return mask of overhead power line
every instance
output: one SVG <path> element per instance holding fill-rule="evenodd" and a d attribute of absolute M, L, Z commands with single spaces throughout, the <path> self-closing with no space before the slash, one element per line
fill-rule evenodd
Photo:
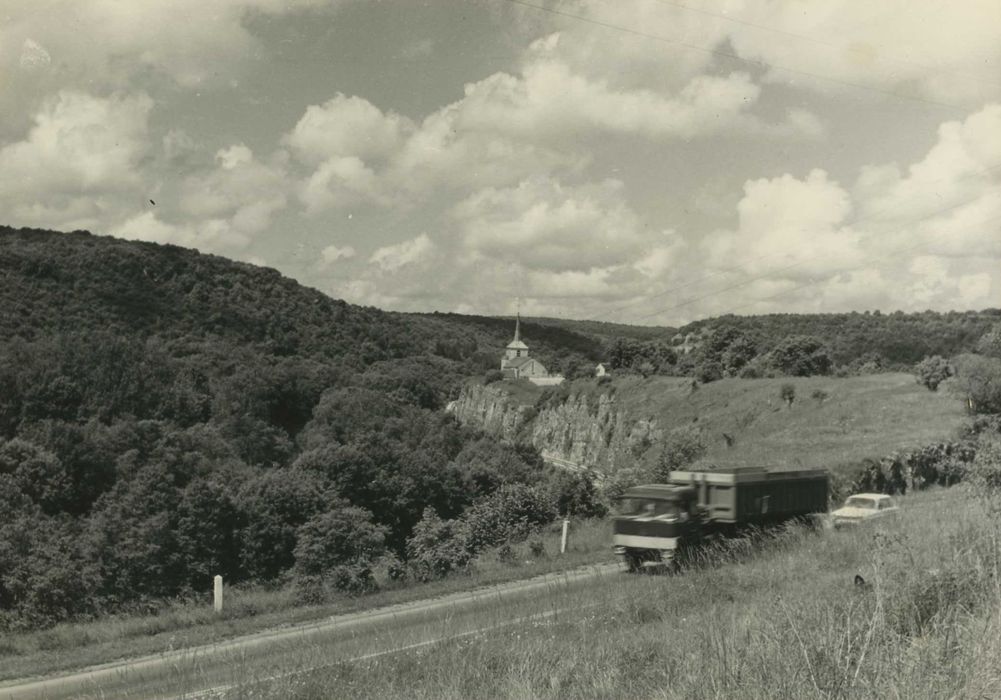
<path fill-rule="evenodd" d="M 671 7 L 751 28 L 797 39 L 840 51 L 859 53 L 860 49 L 821 39 L 811 36 L 741 19 L 724 14 L 668 0 L 655 0 L 660 4 Z M 907 65 L 931 72 L 948 73 L 964 76 L 976 82 L 997 88 L 1001 88 L 1001 83 L 985 79 L 966 71 L 935 66 L 897 57 L 881 51 L 881 59 L 901 65 Z"/>
<path fill-rule="evenodd" d="M 805 76 L 843 86 L 880 94 L 899 99 L 964 111 L 970 108 L 921 96 L 882 89 L 874 86 L 760 60 L 743 57 L 737 53 L 719 48 L 712 48 L 592 18 L 555 8 L 534 4 L 525 0 L 506 0 L 511 3 L 554 15 L 564 17 L 586 23 L 677 46 L 686 49 L 730 59 L 760 68 L 767 68 L 795 75 Z"/>

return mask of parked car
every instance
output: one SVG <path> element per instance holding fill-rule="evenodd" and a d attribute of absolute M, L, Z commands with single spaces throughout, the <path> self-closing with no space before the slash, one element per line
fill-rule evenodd
<path fill-rule="evenodd" d="M 849 496 L 843 507 L 833 511 L 832 515 L 835 527 L 850 526 L 861 523 L 893 516 L 900 510 L 892 498 L 886 494 L 866 493 Z"/>

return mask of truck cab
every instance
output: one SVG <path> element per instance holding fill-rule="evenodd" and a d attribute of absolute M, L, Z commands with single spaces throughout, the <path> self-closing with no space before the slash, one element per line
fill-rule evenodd
<path fill-rule="evenodd" d="M 649 484 L 630 488 L 617 500 L 613 522 L 613 546 L 616 553 L 623 556 L 629 571 L 637 571 L 647 562 L 668 561 L 673 563 L 680 550 L 700 539 L 704 514 L 698 503 L 698 495 L 695 488 L 688 486 Z"/>
<path fill-rule="evenodd" d="M 749 528 L 768 527 L 796 519 L 808 520 L 828 510 L 829 475 L 823 470 L 769 470 L 762 467 L 735 467 L 715 470 L 680 470 L 672 472 L 667 483 L 642 485 L 627 489 L 619 499 L 613 521 L 613 547 L 615 552 L 623 556 L 628 569 L 634 572 L 650 561 L 668 561 L 672 569 L 678 568 L 680 555 L 702 544 L 705 538 L 713 536 L 733 536 Z"/>

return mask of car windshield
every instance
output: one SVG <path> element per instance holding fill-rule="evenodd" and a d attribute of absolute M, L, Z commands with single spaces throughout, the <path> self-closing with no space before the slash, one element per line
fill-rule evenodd
<path fill-rule="evenodd" d="M 644 498 L 622 498 L 618 500 L 617 509 L 618 514 L 622 515 L 651 517 L 658 516 L 677 516 L 680 512 L 679 505 L 673 501 L 660 500 Z"/>
<path fill-rule="evenodd" d="M 875 499 L 865 497 L 853 496 L 846 501 L 846 507 L 850 507 L 875 510 L 877 509 L 877 503 Z"/>

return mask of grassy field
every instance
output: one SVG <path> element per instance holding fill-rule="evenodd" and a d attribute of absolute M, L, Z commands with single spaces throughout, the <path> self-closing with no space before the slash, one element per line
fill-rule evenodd
<path fill-rule="evenodd" d="M 891 373 L 844 378 L 824 377 L 757 379 L 726 379 L 701 386 L 693 392 L 690 379 L 625 377 L 614 380 L 616 403 L 634 420 L 649 420 L 665 431 L 692 424 L 701 428 L 709 447 L 705 461 L 723 466 L 769 466 L 775 468 L 826 468 L 836 471 L 855 466 L 864 458 L 879 459 L 897 450 L 916 448 L 953 437 L 966 418 L 963 403 L 945 391 L 931 392 L 916 383 L 911 374 Z M 786 384 L 792 384 L 796 396 L 791 406 L 780 398 L 780 388 Z M 573 385 L 593 394 L 609 389 L 590 382 Z M 659 452 L 655 442 L 643 457 L 647 461 L 655 460 Z"/>
<path fill-rule="evenodd" d="M 754 543 L 736 541 L 712 553 L 702 565 L 677 576 L 619 575 L 552 603 L 552 614 L 509 625 L 492 614 L 479 622 L 495 629 L 393 654 L 333 665 L 309 673 L 294 670 L 267 683 L 240 682 L 227 697 L 282 698 L 738 698 L 1001 698 L 1001 499 L 983 497 L 964 486 L 908 496 L 898 519 L 876 528 L 814 532 L 796 527 Z M 865 577 L 865 586 L 854 585 L 855 574 Z"/>
<path fill-rule="evenodd" d="M 226 590 L 226 608 L 221 616 L 213 612 L 210 590 L 201 599 L 172 602 L 156 614 L 111 616 L 91 622 L 65 623 L 43 631 L 4 634 L 0 639 L 0 680 L 29 677 L 204 644 L 251 633 L 320 619 L 333 615 L 423 599 L 596 563 L 614 561 L 607 521 L 573 521 L 567 554 L 559 554 L 561 523 L 552 525 L 537 536 L 511 546 L 509 551 L 498 549 L 486 551 L 475 559 L 470 573 L 427 584 L 403 584 L 389 581 L 383 570 L 376 573 L 382 589 L 369 595 L 339 598 L 322 605 L 304 605 L 290 586 L 274 590 L 235 587 Z M 530 545 L 533 541 L 543 544 L 543 553 L 532 552 Z"/>

